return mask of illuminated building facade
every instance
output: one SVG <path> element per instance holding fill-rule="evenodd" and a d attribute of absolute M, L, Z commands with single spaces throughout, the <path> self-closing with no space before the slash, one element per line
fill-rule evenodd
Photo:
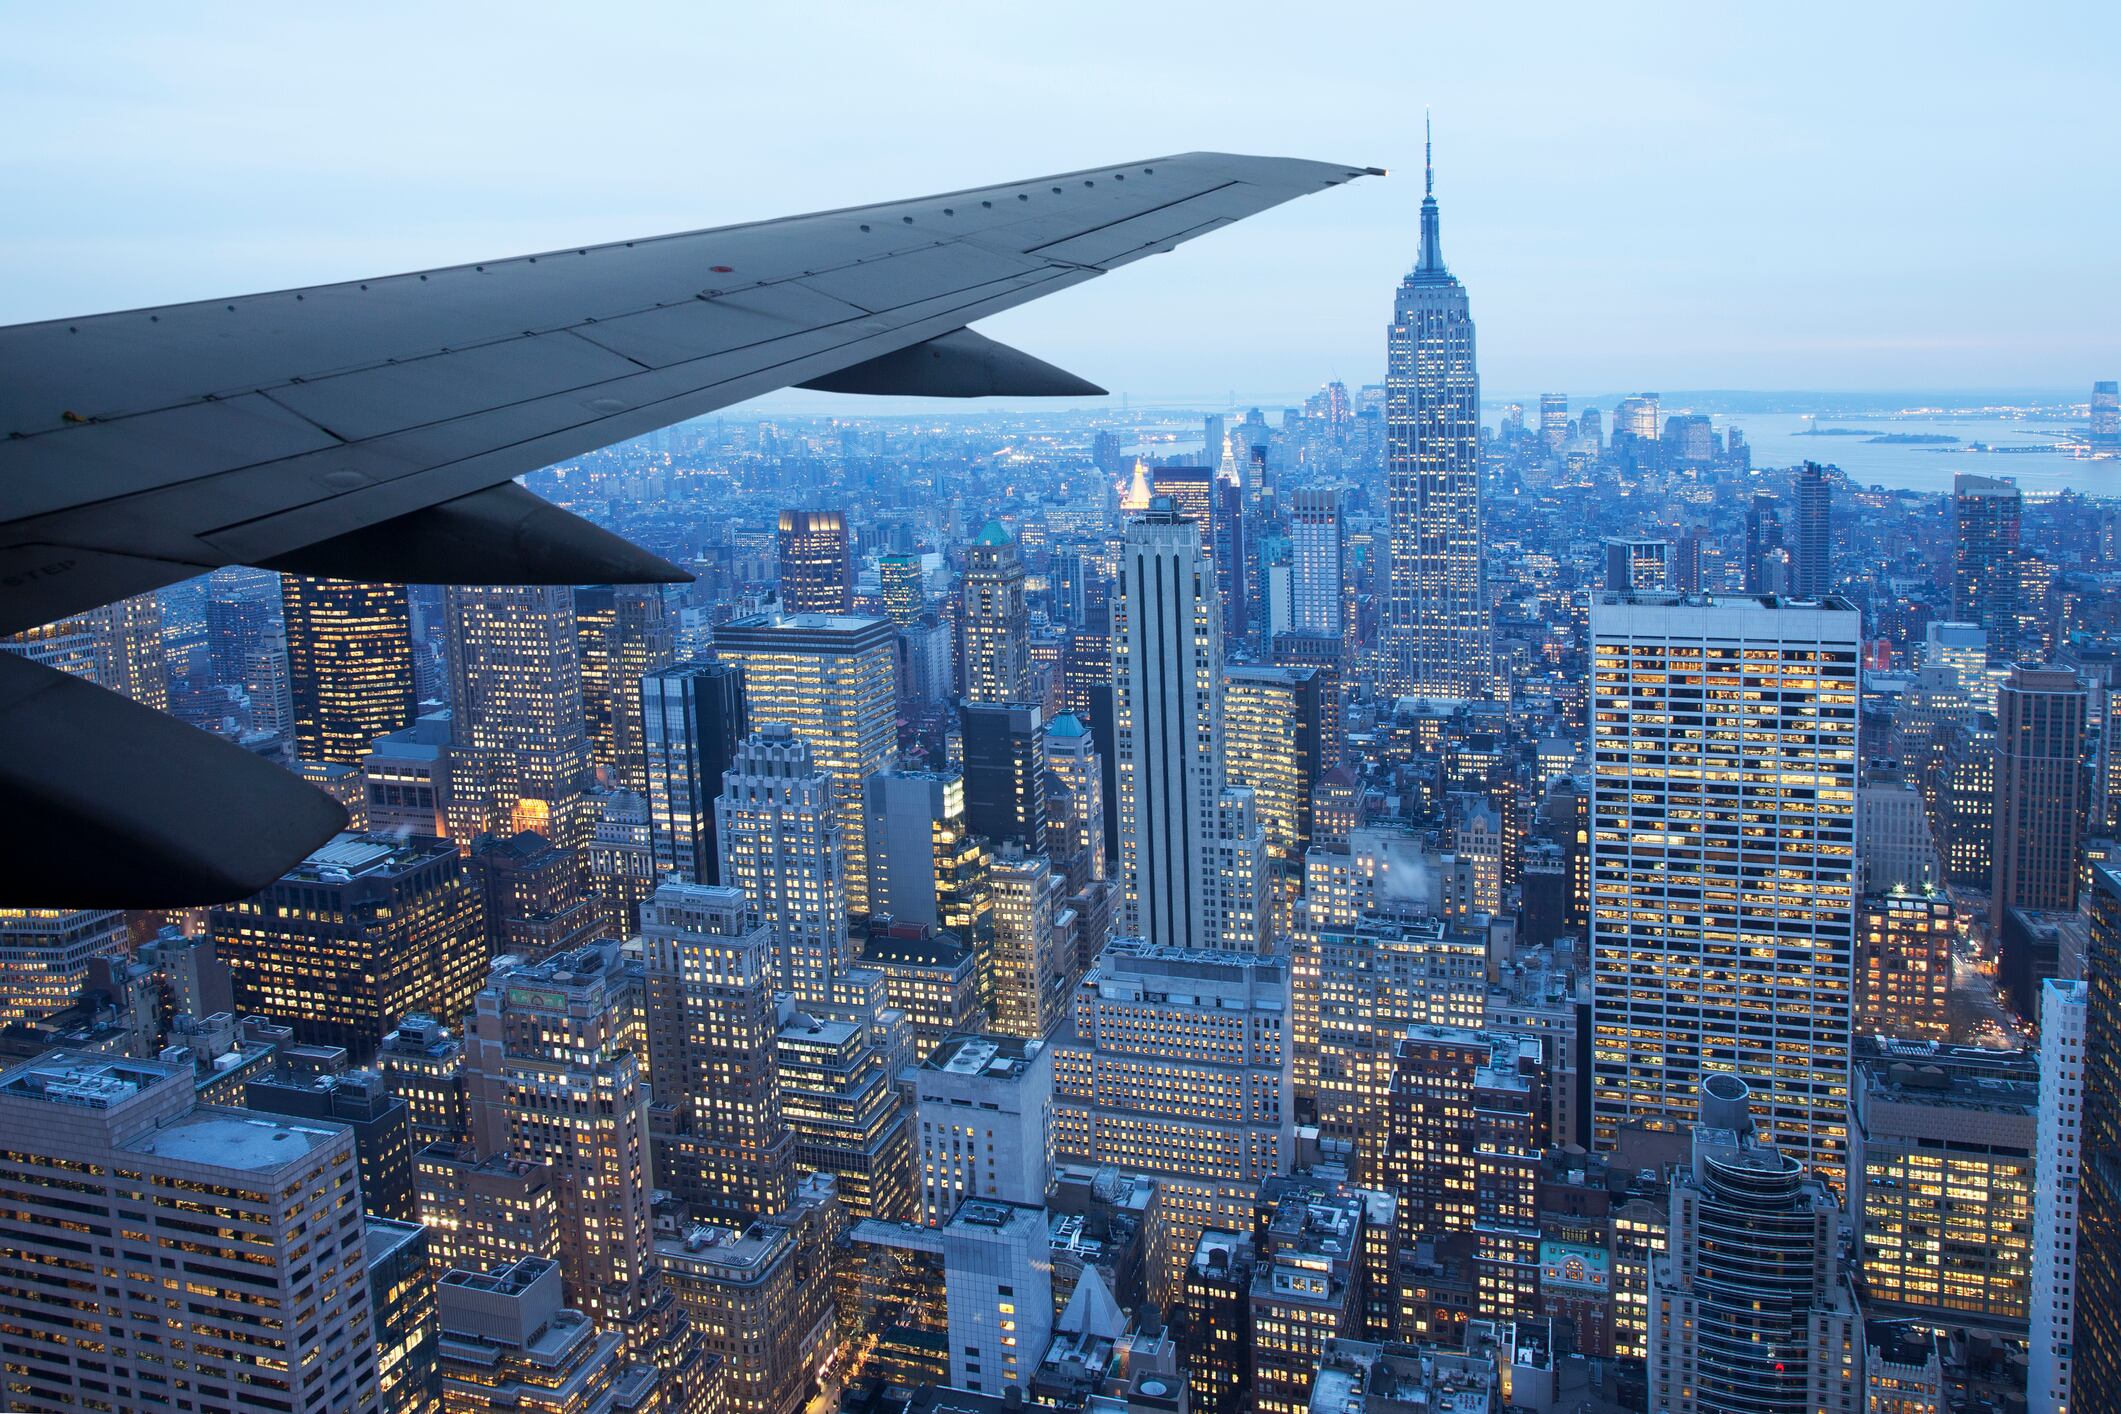
<path fill-rule="evenodd" d="M 396 839 L 342 834 L 259 894 L 218 907 L 209 916 L 218 954 L 230 969 L 237 1009 L 288 1025 L 302 1044 L 343 1047 L 357 1065 L 372 1060 L 385 1033 L 411 1014 L 462 1015 L 485 979 L 488 954 L 479 904 L 454 846 L 430 838 Z"/>
<path fill-rule="evenodd" d="M 778 577 L 782 609 L 789 614 L 845 615 L 851 612 L 854 581 L 850 541 L 844 513 L 834 510 L 783 509 L 778 516 Z"/>
<path fill-rule="evenodd" d="M 1690 1121 L 1702 1076 L 1724 1070 L 1744 1077 L 1781 1150 L 1838 1178 L 1845 1146 L 1849 1042 L 1854 988 L 1859 615 L 1843 601 L 1797 602 L 1752 598 L 1604 595 L 1592 606 L 1593 680 L 1592 922 L 1594 1143 L 1609 1147 L 1623 1123 L 1678 1129 Z"/>
<path fill-rule="evenodd" d="M 793 992 L 801 1001 L 829 996 L 829 979 L 848 965 L 847 917 L 849 893 L 842 821 L 831 777 L 814 762 L 810 746 L 783 725 L 768 724 L 739 746 L 716 805 L 721 880 L 739 891 L 773 939 L 771 987 Z"/>
<path fill-rule="evenodd" d="M 644 1340 L 658 1293 L 650 1255 L 650 1197 L 645 1093 L 647 1061 L 640 1051 L 632 987 L 619 966 L 617 944 L 607 943 L 530 966 L 495 971 L 476 999 L 465 1034 L 469 1106 L 474 1142 L 481 1156 L 500 1155 L 549 1168 L 560 1209 L 560 1265 L 569 1299 L 602 1329 L 627 1332 L 629 1347 Z"/>
<path fill-rule="evenodd" d="M 73 1004 L 86 978 L 91 958 L 122 956 L 127 938 L 125 915 L 120 910 L 30 909 L 0 908 L 0 1025 L 35 1019 Z"/>
<path fill-rule="evenodd" d="M 1043 1040 L 1061 1023 L 1069 998 L 1069 985 L 1074 976 L 1076 913 L 1068 906 L 1066 882 L 1040 855 L 999 857 L 992 864 L 989 876 L 994 905 L 994 940 L 991 952 L 990 1030 L 1000 1034 Z"/>
<path fill-rule="evenodd" d="M 2044 983 L 2041 1007 L 2033 1239 L 2027 1390 L 2029 1407 L 2061 1413 L 2070 1409 L 2074 1374 L 2073 1343 L 2076 1317 L 2083 1127 L 2087 988 L 2082 981 L 2050 979 Z"/>
<path fill-rule="evenodd" d="M 1077 991 L 1072 1025 L 1055 1035 L 1053 1143 L 1057 1160 L 1112 1166 L 1157 1179 L 1165 1212 L 1164 1245 L 1151 1259 L 1151 1298 L 1166 1301 L 1178 1291 L 1202 1230 L 1249 1225 L 1252 1198 L 1259 1181 L 1287 1169 L 1292 1158 L 1294 1112 L 1288 1025 L 1289 982 L 1287 958 L 1163 947 L 1124 937 L 1108 945 Z"/>
<path fill-rule="evenodd" d="M 1999 1052 L 1863 1037 L 1854 1059 L 1848 1184 L 1849 1210 L 1857 1236 L 1858 1276 L 1868 1311 L 2017 1338 L 2028 1328 L 2033 1263 L 2038 1062 L 2030 1052 Z"/>
<path fill-rule="evenodd" d="M 343 1126 L 296 1122 L 196 1103 L 192 1066 L 54 1050 L 0 1072 L 0 1124 L 10 1136 L 0 1198 L 0 1318 L 7 1332 L 5 1403 L 15 1410 L 145 1409 L 168 1403 L 178 1389 L 199 1409 L 275 1408 L 305 1414 L 381 1414 L 376 1335 L 353 1134 Z M 100 1215 L 105 1241 L 124 1243 L 100 1262 L 80 1227 Z M 182 1290 L 182 1343 L 166 1338 L 167 1300 Z"/>
<path fill-rule="evenodd" d="M 573 592 L 584 715 L 592 766 L 601 780 L 624 791 L 646 791 L 639 684 L 644 675 L 668 667 L 675 657 L 675 639 L 662 586 L 598 586 L 576 587 Z"/>
<path fill-rule="evenodd" d="M 715 629 L 716 655 L 742 669 L 749 722 L 753 730 L 779 724 L 806 742 L 818 764 L 831 774 L 843 837 L 849 907 L 858 912 L 868 912 L 866 829 L 861 806 L 866 778 L 893 765 L 897 748 L 894 630 L 887 619 L 849 616 L 760 614 L 738 619 Z"/>
<path fill-rule="evenodd" d="M 874 1042 L 866 1027 L 856 1022 L 799 1011 L 781 1027 L 775 1041 L 780 1108 L 794 1139 L 793 1162 L 805 1172 L 829 1175 L 849 1218 L 900 1220 L 911 1216 L 915 1203 L 910 1123 L 888 1054 Z"/>
<path fill-rule="evenodd" d="M 561 1211 L 553 1171 L 546 1164 L 496 1153 L 480 1158 L 470 1144 L 437 1143 L 425 1146 L 414 1155 L 418 1214 L 429 1235 L 429 1257 L 436 1277 L 455 1268 L 473 1272 L 490 1272 L 527 1256 L 559 1261 Z"/>
<path fill-rule="evenodd" d="M 716 801 L 739 744 L 748 733 L 742 671 L 728 663 L 685 663 L 648 672 L 638 679 L 645 786 L 656 870 L 700 883 L 720 883 Z"/>
<path fill-rule="evenodd" d="M 1341 495 L 1338 487 L 1309 487 L 1296 490 L 1290 501 L 1292 631 L 1303 634 L 1340 638 L 1345 622 L 1344 546 Z"/>
<path fill-rule="evenodd" d="M 885 614 L 893 623 L 902 628 L 915 624 L 925 608 L 925 578 L 920 556 L 912 554 L 889 554 L 878 557 L 879 586 Z"/>
<path fill-rule="evenodd" d="M 450 586 L 443 595 L 452 692 L 451 806 L 460 816 L 451 822 L 451 837 L 466 842 L 480 834 L 536 830 L 564 852 L 579 854 L 592 824 L 586 798 L 591 772 L 572 593 L 554 586 Z"/>
<path fill-rule="evenodd" d="M 358 765 L 379 737 L 405 728 L 414 721 L 416 706 L 408 598 L 405 586 L 307 578 L 289 574 L 281 578 L 293 723 L 292 752 L 297 759 Z"/>
<path fill-rule="evenodd" d="M 1324 774 L 1326 721 L 1323 676 L 1316 668 L 1247 666 L 1226 669 L 1222 715 L 1227 785 L 1249 789 L 1271 865 L 1292 887 L 1300 878 L 1302 857 L 1310 842 L 1312 793 Z"/>
<path fill-rule="evenodd" d="M 1954 479 L 1955 558 L 1953 572 L 1953 620 L 1977 625 L 1986 632 L 1990 664 L 2005 664 L 2016 660 L 2020 593 L 2019 570 L 2022 497 L 2013 480 L 1960 473 Z"/>
<path fill-rule="evenodd" d="M 1737 1410 L 1856 1412 L 1862 1383 L 1863 1337 L 1856 1292 L 1841 1256 L 1839 1206 L 1832 1192 L 1797 1159 L 1758 1142 L 1752 1131 L 1746 1082 L 1728 1073 L 1711 1073 L 1705 1081 L 1700 1124 L 1693 1131 L 1691 1165 L 1672 1186 L 1668 1245 L 1650 1263 L 1649 1407 L 1672 1414 L 1714 1414 Z"/>
<path fill-rule="evenodd" d="M 648 1067 L 653 1103 L 648 1113 L 658 1186 L 670 1189 L 695 1216 L 735 1222 L 780 1212 L 788 1204 L 795 1139 L 786 1122 L 776 1060 L 773 949 L 769 928 L 752 922 L 744 894 L 735 887 L 665 883 L 643 910 L 642 944 L 647 977 Z"/>
<path fill-rule="evenodd" d="M 562 1269 L 544 1258 L 524 1257 L 507 1267 L 484 1273 L 449 1271 L 437 1284 L 444 1414 L 471 1414 L 497 1408 L 535 1409 L 540 1414 L 595 1414 L 621 1408 L 638 1414 L 668 1414 L 687 1407 L 661 1387 L 662 1376 L 653 1365 L 629 1359 L 623 1333 L 600 1326 L 584 1311 L 563 1306 Z"/>
<path fill-rule="evenodd" d="M 1877 1035 L 1941 1041 L 1949 1038 L 1952 949 L 1957 933 L 1955 909 L 1949 894 L 1939 889 L 1899 890 L 1864 895 L 1859 910 L 1856 962 L 1855 1036 Z"/>
<path fill-rule="evenodd" d="M 1421 210 L 1419 260 L 1398 288 L 1389 334 L 1386 385 L 1387 481 L 1391 533 L 1390 582 L 1386 624 L 1386 688 L 1393 694 L 1472 699 L 1485 695 L 1490 675 L 1488 612 L 1484 589 L 1479 453 L 1479 394 L 1474 327 L 1464 286 L 1444 266 L 1432 172 Z"/>

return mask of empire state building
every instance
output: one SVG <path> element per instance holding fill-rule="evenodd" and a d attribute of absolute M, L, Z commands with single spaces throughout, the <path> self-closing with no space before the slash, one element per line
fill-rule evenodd
<path fill-rule="evenodd" d="M 1443 264 L 1431 161 L 1421 211 L 1419 261 L 1398 287 L 1388 341 L 1387 398 L 1387 480 L 1391 528 L 1391 553 L 1385 672 L 1387 689 L 1403 695 L 1476 699 L 1487 693 L 1490 670 L 1488 620 L 1483 578 L 1478 439 L 1479 400 L 1473 324 L 1465 289 Z"/>

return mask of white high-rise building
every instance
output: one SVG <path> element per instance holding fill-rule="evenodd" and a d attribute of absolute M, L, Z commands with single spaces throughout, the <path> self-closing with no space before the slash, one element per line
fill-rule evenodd
<path fill-rule="evenodd" d="M 1742 1076 L 1775 1147 L 1834 1177 L 1845 1159 L 1856 919 L 1859 614 L 1844 601 L 1607 593 L 1591 608 L 1593 800 L 1591 816 L 1594 1140 L 1606 1147 L 1630 1121 L 1678 1131 L 1692 1122 L 1701 1082 L 1715 1071 Z"/>
<path fill-rule="evenodd" d="M 931 1227 L 943 1225 L 966 1198 L 988 1198 L 1033 1205 L 1043 1204 L 1051 1171 L 1053 1096 L 1052 1050 L 1042 1041 L 1001 1035 L 961 1034 L 944 1039 L 913 1071 L 921 1220 Z"/>
<path fill-rule="evenodd" d="M 829 1001 L 831 977 L 851 966 L 846 917 L 848 907 L 840 817 L 831 775 L 813 760 L 809 745 L 784 724 L 766 726 L 740 745 L 716 805 L 722 883 L 743 890 L 759 920 L 773 931 L 778 975 L 776 988 L 794 993 L 799 1001 Z"/>
<path fill-rule="evenodd" d="M 1490 675 L 1488 609 L 1484 588 L 1479 453 L 1479 396 L 1474 327 L 1465 288 L 1443 263 L 1432 169 L 1422 207 L 1419 261 L 1398 288 L 1388 339 L 1386 395 L 1387 481 L 1391 534 L 1390 588 L 1386 627 L 1386 684 L 1393 693 L 1471 699 L 1486 692 Z"/>
<path fill-rule="evenodd" d="M 1292 628 L 1299 633 L 1339 636 L 1342 632 L 1345 589 L 1343 581 L 1344 541 L 1339 488 L 1304 488 L 1294 492 L 1289 510 L 1292 576 Z"/>
<path fill-rule="evenodd" d="M 1145 514 L 1127 524 L 1115 611 L 1115 724 L 1123 930 L 1164 946 L 1258 951 L 1264 886 L 1263 837 L 1248 802 L 1224 799 L 1221 617 L 1213 564 L 1202 551 L 1200 529 L 1160 497 Z"/>
<path fill-rule="evenodd" d="M 2072 1406 L 2072 1346 L 2076 1304 L 2079 1176 L 2083 1141 L 2082 1121 L 2088 988 L 2083 981 L 2049 979 L 2044 983 L 2040 1011 L 2040 1075 L 2027 1392 L 2029 1414 L 2067 1414 Z"/>

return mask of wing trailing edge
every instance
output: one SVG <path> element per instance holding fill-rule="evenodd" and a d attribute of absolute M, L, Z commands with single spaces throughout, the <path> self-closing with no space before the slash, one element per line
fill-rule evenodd
<path fill-rule="evenodd" d="M 845 394 L 964 398 L 994 396 L 1040 397 L 1105 396 L 1108 390 L 1039 359 L 964 327 L 943 335 L 804 382 L 801 388 Z"/>

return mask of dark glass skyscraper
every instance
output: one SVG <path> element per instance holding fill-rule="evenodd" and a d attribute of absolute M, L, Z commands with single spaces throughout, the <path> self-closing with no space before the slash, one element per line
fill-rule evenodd
<path fill-rule="evenodd" d="M 1956 534 L 1954 569 L 1954 613 L 1956 620 L 1979 624 L 1987 633 L 1990 663 L 2013 661 L 2017 634 L 2021 497 L 2018 487 L 2008 479 L 1961 474 L 1953 481 Z"/>
<path fill-rule="evenodd" d="M 1822 466 L 1808 460 L 1796 475 L 1796 540 L 1792 590 L 1798 598 L 1817 599 L 1833 591 L 1831 549 L 1831 485 Z"/>
<path fill-rule="evenodd" d="M 1432 164 L 1422 208 L 1419 261 L 1399 287 L 1389 334 L 1386 385 L 1387 475 L 1392 554 L 1387 626 L 1386 686 L 1393 692 L 1459 698 L 1482 696 L 1489 678 L 1488 624 L 1483 584 L 1479 449 L 1479 399 L 1474 326 L 1465 289 L 1443 262 Z"/>
<path fill-rule="evenodd" d="M 720 884 L 715 802 L 740 741 L 748 734 L 741 668 L 727 662 L 682 664 L 646 674 L 638 682 L 643 758 L 656 867 L 702 884 Z"/>

